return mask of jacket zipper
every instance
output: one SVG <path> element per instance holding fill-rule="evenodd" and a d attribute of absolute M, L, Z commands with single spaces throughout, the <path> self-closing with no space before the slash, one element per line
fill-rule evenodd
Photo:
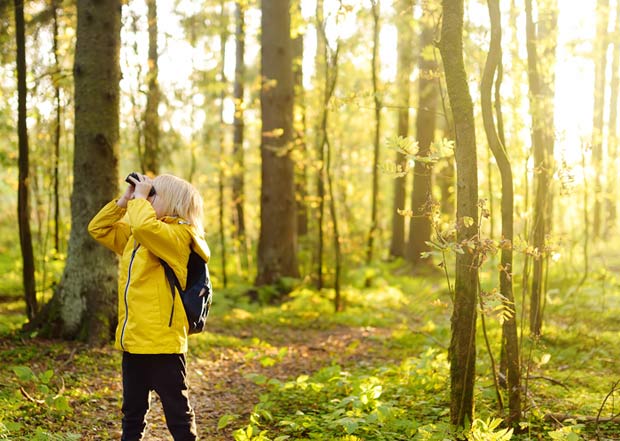
<path fill-rule="evenodd" d="M 124 335 L 126 327 L 128 320 L 128 298 L 127 298 L 129 283 L 130 285 L 131 273 L 132 267 L 135 255 L 140 245 L 141 244 L 137 244 L 133 249 L 128 268 L 127 280 L 124 292 L 125 319 L 122 328 L 120 339 L 120 344 L 122 349 L 125 350 L 124 345 Z"/>

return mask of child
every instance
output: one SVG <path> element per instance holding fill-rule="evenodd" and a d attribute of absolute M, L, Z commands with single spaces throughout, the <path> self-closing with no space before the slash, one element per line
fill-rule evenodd
<path fill-rule="evenodd" d="M 100 243 L 120 255 L 118 317 L 115 346 L 123 352 L 122 364 L 123 396 L 122 440 L 141 440 L 145 431 L 150 392 L 155 390 L 161 399 L 168 428 L 175 441 L 197 440 L 194 412 L 189 402 L 185 354 L 188 348 L 187 335 L 188 324 L 180 297 L 175 295 L 173 308 L 173 300 L 160 258 L 169 264 L 183 286 L 187 275 L 186 267 L 191 247 L 207 261 L 211 252 L 202 237 L 204 233 L 201 220 L 203 203 L 199 193 L 190 183 L 171 175 L 160 175 L 152 180 L 143 175 L 133 174 L 126 179 L 131 183 L 120 198 L 105 205 L 89 224 L 88 229 L 92 237 Z"/>

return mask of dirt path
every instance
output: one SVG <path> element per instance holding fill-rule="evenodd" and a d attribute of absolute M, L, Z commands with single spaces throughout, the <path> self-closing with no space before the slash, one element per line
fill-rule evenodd
<path fill-rule="evenodd" d="M 375 328 L 339 328 L 334 330 L 285 330 L 285 334 L 277 335 L 270 339 L 272 347 L 261 351 L 261 356 L 270 356 L 277 361 L 271 366 L 263 366 L 258 357 L 248 359 L 248 349 L 225 349 L 213 353 L 212 358 L 188 357 L 191 400 L 196 412 L 198 429 L 202 440 L 216 441 L 233 440 L 232 431 L 248 422 L 248 417 L 258 400 L 260 388 L 247 378 L 247 374 L 254 373 L 281 380 L 291 379 L 303 374 L 311 374 L 317 370 L 334 362 L 346 365 L 354 364 L 364 359 L 382 358 L 381 339 L 387 336 L 388 330 Z M 95 409 L 95 415 L 90 415 L 112 440 L 120 438 L 120 373 L 116 373 L 106 382 L 97 386 L 110 390 L 108 396 L 99 398 L 90 410 Z M 151 410 L 148 416 L 147 440 L 172 440 L 166 428 L 161 403 L 154 393 L 151 400 Z M 218 431 L 217 427 L 219 419 L 226 414 L 238 415 L 237 424 L 232 424 Z M 83 433 L 84 440 L 102 440 L 101 434 Z M 285 354 L 278 356 L 283 347 L 287 348 Z"/>

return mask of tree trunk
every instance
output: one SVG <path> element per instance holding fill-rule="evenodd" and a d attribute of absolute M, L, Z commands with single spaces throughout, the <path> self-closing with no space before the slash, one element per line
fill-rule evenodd
<path fill-rule="evenodd" d="M 225 5 L 225 1 L 220 2 L 220 83 L 221 90 L 220 95 L 220 113 L 219 136 L 218 186 L 218 221 L 220 233 L 220 244 L 222 279 L 223 286 L 227 288 L 227 277 L 226 266 L 227 262 L 226 253 L 226 235 L 224 217 L 225 198 L 224 193 L 224 184 L 225 176 L 224 172 L 225 162 L 225 136 L 224 105 L 226 95 L 227 81 L 225 71 L 226 49 L 226 44 L 228 37 L 227 21 Z"/>
<path fill-rule="evenodd" d="M 499 0 L 488 0 L 488 6 L 491 25 L 491 37 L 489 51 L 485 66 L 481 83 L 481 107 L 484 126 L 489 146 L 496 160 L 502 182 L 501 219 L 502 240 L 504 244 L 501 249 L 500 292 L 504 298 L 504 307 L 512 312 L 511 317 L 505 320 L 502 325 L 502 353 L 506 356 L 507 377 L 509 400 L 509 408 L 508 423 L 514 427 L 518 426 L 521 416 L 520 370 L 516 307 L 512 286 L 513 253 L 512 248 L 513 238 L 514 198 L 512 168 L 502 140 L 501 129 L 495 127 L 492 93 L 494 77 L 498 75 L 502 57 L 501 46 L 501 18 Z M 496 105 L 498 121 L 501 121 L 501 109 L 498 102 L 499 95 L 496 93 Z M 495 87 L 499 90 L 500 84 L 496 83 Z"/>
<path fill-rule="evenodd" d="M 609 0 L 597 0 L 596 5 L 596 34 L 594 42 L 594 51 L 593 55 L 595 76 L 594 81 L 593 127 L 592 132 L 592 159 L 594 171 L 594 200 L 592 228 L 592 237 L 595 241 L 599 238 L 601 233 L 602 217 L 601 201 L 603 197 L 601 177 L 603 173 L 603 146 L 604 112 L 606 81 L 607 57 L 608 38 L 607 33 L 609 18 Z"/>
<path fill-rule="evenodd" d="M 236 44 L 234 90 L 233 90 L 235 110 L 233 124 L 233 169 L 231 181 L 233 220 L 235 235 L 247 271 L 249 265 L 245 234 L 246 233 L 244 207 L 245 199 L 244 176 L 244 116 L 245 102 L 244 98 L 245 72 L 245 13 L 246 5 L 244 1 L 236 1 L 236 19 L 235 40 Z"/>
<path fill-rule="evenodd" d="M 303 67 L 304 35 L 301 29 L 294 29 L 295 36 L 292 42 L 293 48 L 293 77 L 295 98 L 294 103 L 293 138 L 295 152 L 295 180 L 297 212 L 297 226 L 298 236 L 306 236 L 308 231 L 307 181 L 307 165 L 308 159 L 306 156 L 307 152 L 306 139 L 306 113 L 305 94 L 303 82 Z M 297 15 L 299 23 L 302 19 L 301 8 L 301 2 L 296 0 L 294 13 Z"/>
<path fill-rule="evenodd" d="M 317 197 L 318 201 L 317 214 L 317 263 L 316 286 L 319 291 L 323 286 L 323 271 L 324 237 L 323 227 L 324 221 L 325 187 L 324 140 L 324 132 L 326 125 L 327 111 L 323 108 L 321 118 L 317 119 L 316 134 L 317 168 Z M 324 73 L 326 69 L 325 65 L 326 55 L 326 46 L 325 25 L 323 9 L 324 7 L 323 0 L 317 0 L 316 5 L 317 50 L 315 58 L 315 70 L 318 80 L 318 72 Z M 324 103 L 324 97 L 327 92 L 322 86 L 318 86 L 319 82 L 317 80 L 317 92 Z"/>
<path fill-rule="evenodd" d="M 160 98 L 160 94 L 158 80 L 158 47 L 157 40 L 158 36 L 157 13 L 156 0 L 147 0 L 148 33 L 149 37 L 148 62 L 147 84 L 148 88 L 147 99 L 144 117 L 144 141 L 143 172 L 155 175 L 159 174 L 160 164 L 159 135 L 159 119 L 158 110 Z"/>
<path fill-rule="evenodd" d="M 53 189 L 54 223 L 53 221 L 54 229 L 54 249 L 56 253 L 60 253 L 60 212 L 59 177 L 60 155 L 61 129 L 62 121 L 61 114 L 62 110 L 60 96 L 60 86 L 59 84 L 61 67 L 59 57 L 59 49 L 58 45 L 59 37 L 59 28 L 57 11 L 59 6 L 59 0 L 53 0 L 52 4 L 53 24 L 53 47 L 55 71 L 54 89 L 54 93 L 56 116 L 54 131 L 53 177 Z"/>
<path fill-rule="evenodd" d="M 371 201 L 371 206 L 370 229 L 368 234 L 366 256 L 366 264 L 368 265 L 372 262 L 373 256 L 374 239 L 377 233 L 378 203 L 379 158 L 380 152 L 381 122 L 381 109 L 382 105 L 379 93 L 379 49 L 380 21 L 379 0 L 371 0 L 372 15 L 374 24 L 373 29 L 372 67 L 372 87 L 374 99 L 374 111 L 375 121 L 373 161 L 372 174 Z"/>
<path fill-rule="evenodd" d="M 396 88 L 398 92 L 398 112 L 397 133 L 399 137 L 407 138 L 409 134 L 410 78 L 412 70 L 413 31 L 412 27 L 413 21 L 413 10 L 414 0 L 399 0 L 396 4 L 396 25 L 398 34 L 397 43 L 398 50 Z M 406 176 L 395 177 L 392 216 L 392 233 L 390 247 L 390 255 L 394 257 L 405 257 L 405 219 L 397 210 L 405 208 L 406 190 Z M 404 154 L 396 152 L 396 165 L 403 171 L 407 169 L 407 160 Z"/>
<path fill-rule="evenodd" d="M 27 111 L 26 56 L 24 5 L 22 0 L 14 0 L 16 43 L 16 59 L 18 90 L 18 141 L 19 147 L 18 170 L 18 214 L 20 242 L 22 257 L 22 277 L 27 319 L 32 320 L 38 312 L 38 305 L 36 295 L 35 266 L 30 225 L 29 166 L 29 151 L 27 121 Z"/>
<path fill-rule="evenodd" d="M 292 134 L 293 98 L 292 46 L 290 35 L 290 23 L 289 0 L 263 0 L 261 6 L 261 75 L 263 79 L 261 90 L 262 131 L 261 142 L 261 221 L 258 251 L 258 271 L 256 281 L 257 285 L 271 284 L 283 277 L 298 277 L 297 250 L 297 229 L 293 163 L 290 157 Z"/>
<path fill-rule="evenodd" d="M 553 87 L 553 81 L 544 82 L 544 77 L 541 73 L 537 45 L 537 37 L 533 20 L 532 5 L 532 0 L 526 0 L 526 31 L 528 62 L 529 93 L 532 122 L 532 138 L 534 165 L 534 206 L 532 232 L 532 244 L 536 251 L 533 262 L 532 280 L 530 298 L 530 330 L 533 335 L 540 335 L 542 326 L 545 238 L 548 226 L 547 218 L 551 163 L 550 159 L 551 145 L 553 141 L 553 109 L 551 93 L 549 89 Z"/>
<path fill-rule="evenodd" d="M 463 57 L 463 21 L 464 11 L 463 0 L 442 0 L 443 17 L 439 47 L 443 61 L 447 87 L 455 128 L 456 141 L 455 154 L 457 173 L 457 243 L 475 239 L 477 232 L 478 219 L 477 206 L 478 200 L 477 193 L 478 189 L 475 126 L 472 101 L 468 86 Z M 476 352 L 475 335 L 476 331 L 478 272 L 473 253 L 466 251 L 456 256 L 454 303 L 450 349 L 449 353 L 451 366 L 450 418 L 453 424 L 462 427 L 467 421 L 473 421 L 474 385 Z"/>
<path fill-rule="evenodd" d="M 426 243 L 430 241 L 431 231 L 431 220 L 428 211 L 429 202 L 432 198 L 432 168 L 431 164 L 416 160 L 414 165 L 413 186 L 411 203 L 413 215 L 410 220 L 408 249 L 407 258 L 414 266 L 429 265 L 433 262 L 430 258 L 422 259 L 421 253 L 428 251 L 429 247 Z M 435 132 L 438 91 L 436 78 L 437 66 L 434 60 L 424 55 L 424 49 L 419 59 L 419 102 L 416 120 L 416 130 L 419 150 L 418 157 L 428 157 L 431 149 L 431 144 L 434 140 Z M 434 38 L 434 28 L 425 19 L 422 25 L 421 42 L 421 48 L 432 47 Z"/>
<path fill-rule="evenodd" d="M 617 189 L 618 179 L 617 180 L 618 167 L 618 101 L 620 81 L 620 2 L 616 3 L 616 17 L 614 33 L 611 39 L 613 42 L 613 51 L 611 71 L 610 89 L 609 112 L 608 154 L 609 158 L 607 175 L 608 179 L 606 205 L 607 216 L 606 223 L 606 235 L 611 234 L 615 228 L 617 213 Z"/>
<path fill-rule="evenodd" d="M 116 325 L 117 260 L 112 252 L 99 245 L 88 235 L 87 224 L 103 205 L 118 195 L 119 130 L 120 32 L 121 4 L 119 0 L 102 0 L 95 2 L 88 0 L 77 0 L 77 27 L 74 72 L 75 96 L 75 143 L 73 167 L 73 190 L 71 198 L 72 223 L 66 264 L 61 282 L 51 301 L 36 319 L 36 326 L 43 328 L 43 334 L 84 339 L 94 346 L 108 343 Z"/>

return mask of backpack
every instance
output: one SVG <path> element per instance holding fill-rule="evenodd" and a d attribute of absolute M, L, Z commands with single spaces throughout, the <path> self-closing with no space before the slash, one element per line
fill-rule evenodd
<path fill-rule="evenodd" d="M 169 322 L 169 326 L 171 326 L 174 312 L 174 300 L 177 289 L 182 301 L 189 325 L 188 334 L 194 334 L 203 332 L 212 301 L 212 287 L 207 264 L 201 256 L 192 249 L 187 264 L 187 270 L 186 289 L 182 290 L 180 283 L 174 272 L 167 262 L 160 259 L 170 286 L 173 300 L 172 309 Z"/>

